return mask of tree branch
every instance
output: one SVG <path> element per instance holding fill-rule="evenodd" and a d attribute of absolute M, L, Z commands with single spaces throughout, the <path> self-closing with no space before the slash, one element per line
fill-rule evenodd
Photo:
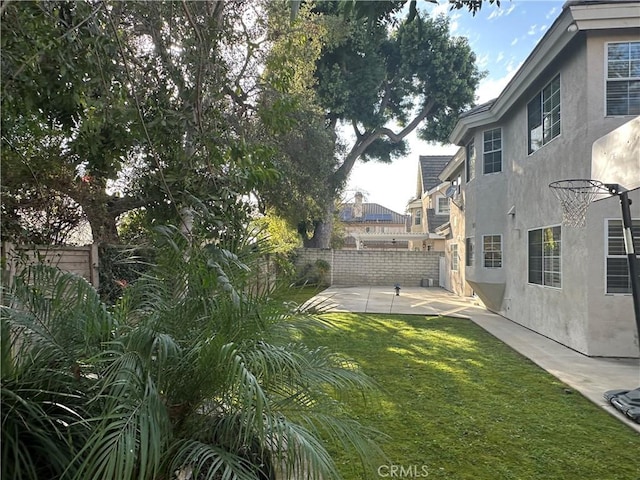
<path fill-rule="evenodd" d="M 397 143 L 401 141 L 419 125 L 428 115 L 435 104 L 435 100 L 429 100 L 424 106 L 417 116 L 403 129 L 397 134 L 390 129 L 385 127 L 366 132 L 359 138 L 345 158 L 344 162 L 336 171 L 333 176 L 335 186 L 338 187 L 346 180 L 357 160 L 375 140 L 383 136 L 388 137 L 393 143 Z"/>
<path fill-rule="evenodd" d="M 423 108 L 421 112 L 402 130 L 397 134 L 390 129 L 385 127 L 378 130 L 379 134 L 386 136 L 395 143 L 399 142 L 402 140 L 418 126 L 426 117 L 429 114 L 435 103 L 435 100 L 430 100 Z"/>
<path fill-rule="evenodd" d="M 359 139 L 363 137 L 363 133 L 361 132 L 360 131 L 358 127 L 357 122 L 354 118 L 352 121 L 352 126 L 355 134 L 358 139 Z"/>
<path fill-rule="evenodd" d="M 198 26 L 194 20 L 188 7 L 187 2 L 184 0 L 182 2 L 183 9 L 188 20 L 196 35 L 198 43 L 199 56 L 197 70 L 195 86 L 196 96 L 194 104 L 194 119 L 199 131 L 202 132 L 203 128 L 202 117 L 202 89 L 203 69 L 203 65 L 205 61 L 205 54 L 208 49 L 205 49 L 205 42 L 201 32 Z"/>
<path fill-rule="evenodd" d="M 147 34 L 151 36 L 154 45 L 159 55 L 159 58 L 165 70 L 178 89 L 181 98 L 187 98 L 186 86 L 182 75 L 173 63 L 173 62 L 166 46 L 162 38 L 161 27 L 161 19 L 157 18 L 147 22 L 148 28 Z"/>

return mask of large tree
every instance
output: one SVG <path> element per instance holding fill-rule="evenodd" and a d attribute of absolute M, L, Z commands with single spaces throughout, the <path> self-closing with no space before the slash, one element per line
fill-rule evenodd
<path fill-rule="evenodd" d="M 445 141 L 459 114 L 473 104 L 475 90 L 482 75 L 475 63 L 475 57 L 465 38 L 451 38 L 447 18 L 408 14 L 407 18 L 396 27 L 390 22 L 374 21 L 358 12 L 345 13 L 341 2 L 320 2 L 315 9 L 330 21 L 334 37 L 325 47 L 315 66 L 317 100 L 323 109 L 326 129 L 337 142 L 343 132 L 350 131 L 347 148 L 342 152 L 336 145 L 332 167 L 321 180 L 329 194 L 316 202 L 315 217 L 310 219 L 307 211 L 298 218 L 301 233 L 311 232 L 304 238 L 306 246 L 325 248 L 329 246 L 334 204 L 357 160 L 390 162 L 395 158 L 406 153 L 406 137 L 416 129 L 422 139 L 433 141 Z M 394 8 L 405 2 L 392 2 Z"/>
<path fill-rule="evenodd" d="M 98 2 L 43 1 L 38 3 L 14 2 L 2 5 L 2 138 L 3 202 L 13 206 L 10 216 L 14 225 L 20 222 L 20 213 L 38 197 L 54 195 L 71 199 L 82 208 L 91 225 L 94 242 L 117 242 L 116 220 L 120 214 L 142 206 L 151 218 L 191 224 L 189 212 L 197 197 L 217 216 L 223 231 L 242 221 L 247 207 L 241 199 L 269 175 L 268 152 L 245 143 L 244 125 L 253 113 L 263 52 L 262 2 Z M 119 189 L 110 184 L 120 179 Z"/>

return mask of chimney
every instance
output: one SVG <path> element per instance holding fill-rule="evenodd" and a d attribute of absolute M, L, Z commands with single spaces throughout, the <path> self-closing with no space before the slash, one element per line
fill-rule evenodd
<path fill-rule="evenodd" d="M 359 219 L 363 217 L 363 195 L 361 192 L 357 192 L 355 195 L 354 212 L 354 217 Z"/>

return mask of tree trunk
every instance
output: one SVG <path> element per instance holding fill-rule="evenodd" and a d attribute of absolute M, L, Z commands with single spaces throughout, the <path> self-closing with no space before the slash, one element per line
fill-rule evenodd
<path fill-rule="evenodd" d="M 119 237 L 116 225 L 116 215 L 108 212 L 104 205 L 91 205 L 93 206 L 82 205 L 84 211 L 90 224 L 93 238 L 93 243 L 102 244 L 119 244 Z"/>
<path fill-rule="evenodd" d="M 331 248 L 331 240 L 333 228 L 334 210 L 334 206 L 333 199 L 329 199 L 325 208 L 325 214 L 323 219 L 314 222 L 314 233 L 311 239 L 304 238 L 303 243 L 304 247 L 309 248 L 324 248 L 326 249 Z"/>

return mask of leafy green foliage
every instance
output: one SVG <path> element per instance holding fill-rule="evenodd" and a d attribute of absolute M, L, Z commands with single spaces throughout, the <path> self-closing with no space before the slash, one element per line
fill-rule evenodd
<path fill-rule="evenodd" d="M 248 208 L 245 198 L 265 182 L 273 182 L 278 174 L 269 161 L 273 155 L 271 148 L 252 142 L 247 132 L 253 123 L 259 66 L 265 46 L 257 41 L 264 32 L 260 15 L 250 28 L 242 20 L 262 5 L 228 2 L 207 3 L 143 2 L 96 3 L 46 0 L 41 2 L 7 2 L 2 9 L 2 136 L 3 204 L 11 204 L 18 213 L 3 218 L 3 232 L 27 233 L 22 209 L 42 207 L 48 195 L 74 202 L 89 221 L 95 242 L 118 243 L 117 220 L 121 214 L 138 208 L 138 216 L 147 216 L 146 224 L 183 221 L 184 212 L 197 207 L 194 197 L 236 224 L 244 225 Z M 220 230 L 215 224 L 209 230 Z"/>
<path fill-rule="evenodd" d="M 282 301 L 282 295 L 259 281 L 260 249 L 240 239 L 196 242 L 175 228 L 159 228 L 155 265 L 125 287 L 114 307 L 106 308 L 93 288 L 83 279 L 42 265 L 25 271 L 3 295 L 6 304 L 2 306 L 2 477 L 16 479 L 63 478 L 75 479 L 96 478 L 118 480 L 168 478 L 178 472 L 212 480 L 270 478 L 276 470 L 288 474 L 305 470 L 305 478 L 340 478 L 331 457 L 319 439 L 328 432 L 363 456 L 372 458 L 374 433 L 343 417 L 340 400 L 351 393 L 368 391 L 372 385 L 352 362 L 323 348 L 309 348 L 300 342 L 301 331 L 311 325 L 328 325 L 301 311 L 297 305 Z"/>
<path fill-rule="evenodd" d="M 459 114 L 474 103 L 475 90 L 482 75 L 475 63 L 475 56 L 464 38 L 451 38 L 447 18 L 432 18 L 410 11 L 404 22 L 391 22 L 392 15 L 406 2 L 317 2 L 311 11 L 322 18 L 326 25 L 325 42 L 315 64 L 315 101 L 324 111 L 326 138 L 333 143 L 332 156 L 324 155 L 325 149 L 314 150 L 315 162 L 312 187 L 321 186 L 325 194 L 315 194 L 309 204 L 297 198 L 296 203 L 303 206 L 297 213 L 297 220 L 306 246 L 329 248 L 334 200 L 340 193 L 356 160 L 389 162 L 406 152 L 406 136 L 416 129 L 422 138 L 431 141 L 445 141 Z M 306 171 L 308 154 L 288 156 L 300 170 Z M 342 146 L 339 135 L 351 126 L 351 139 Z M 281 211 L 281 200 L 273 195 L 266 200 Z M 303 178 L 287 175 L 294 186 Z M 286 188 L 294 192 L 300 189 Z M 293 219 L 294 215 L 283 215 Z"/>

